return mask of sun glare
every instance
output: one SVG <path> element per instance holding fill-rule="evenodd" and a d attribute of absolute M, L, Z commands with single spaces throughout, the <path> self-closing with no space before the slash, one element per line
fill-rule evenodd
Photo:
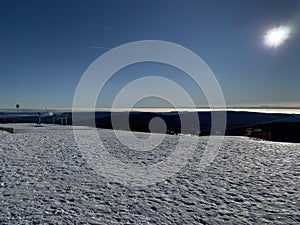
<path fill-rule="evenodd" d="M 290 29 L 287 27 L 281 27 L 277 28 L 274 28 L 268 31 L 265 36 L 265 42 L 268 46 L 275 47 L 279 46 L 280 45 L 289 37 Z"/>

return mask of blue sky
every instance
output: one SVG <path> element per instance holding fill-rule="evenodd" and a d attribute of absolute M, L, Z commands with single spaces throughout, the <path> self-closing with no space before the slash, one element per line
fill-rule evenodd
<path fill-rule="evenodd" d="M 24 108 L 66 108 L 71 107 L 76 86 L 84 72 L 95 59 L 110 49 L 129 42 L 144 40 L 162 40 L 177 43 L 192 50 L 204 60 L 214 73 L 222 88 L 227 105 L 299 105 L 300 63 L 300 1 L 275 1 L 271 0 L 227 1 L 173 1 L 169 0 L 151 1 L 140 0 L 136 1 L 79 1 L 53 0 L 31 1 L 0 0 L 0 108 L 13 108 L 17 102 Z M 109 107 L 115 96 L 123 86 L 137 78 L 153 74 L 171 79 L 183 86 L 198 106 L 206 102 L 204 96 L 198 87 L 182 72 L 172 67 L 155 63 L 146 63 L 139 65 L 133 65 L 118 72 L 109 82 L 101 94 L 98 107 Z M 286 25 L 291 28 L 290 37 L 281 45 L 276 48 L 267 47 L 264 43 L 264 35 L 270 28 Z"/>

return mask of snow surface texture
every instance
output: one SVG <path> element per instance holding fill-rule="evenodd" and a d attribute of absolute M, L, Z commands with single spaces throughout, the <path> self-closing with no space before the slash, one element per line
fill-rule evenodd
<path fill-rule="evenodd" d="M 200 137 L 198 145 L 192 157 L 182 169 L 173 176 L 159 183 L 145 187 L 124 185 L 101 176 L 93 166 L 88 163 L 74 141 L 72 127 L 47 125 L 43 127 L 36 127 L 31 124 L 20 125 L 6 125 L 15 127 L 16 133 L 12 134 L 0 131 L 0 224 L 52 223 L 113 224 L 234 224 L 240 223 L 247 224 L 267 223 L 278 224 L 300 224 L 299 193 L 300 155 L 300 144 L 278 143 L 250 140 L 242 137 L 225 137 L 223 145 L 213 163 L 201 172 L 198 167 L 209 137 Z M 113 130 L 98 130 L 104 145 L 111 149 L 111 154 L 124 162 L 130 163 L 145 164 L 157 163 L 169 154 L 178 142 L 179 136 L 167 136 L 161 145 L 151 152 L 133 152 L 121 144 L 114 135 Z M 138 137 L 147 138 L 149 134 L 137 133 Z M 89 128 L 81 127 L 82 131 L 88 135 Z"/>

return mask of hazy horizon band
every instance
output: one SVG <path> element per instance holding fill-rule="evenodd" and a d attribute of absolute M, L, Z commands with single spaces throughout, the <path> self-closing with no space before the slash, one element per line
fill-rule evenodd
<path fill-rule="evenodd" d="M 89 112 L 93 111 L 100 112 L 126 112 L 130 111 L 137 112 L 150 112 L 157 113 L 180 112 L 202 112 L 219 111 L 220 109 L 216 107 L 216 108 L 201 107 L 194 109 L 188 107 L 176 108 L 170 108 L 158 107 L 154 108 L 150 107 L 148 108 L 144 107 L 144 108 L 99 108 L 92 109 L 86 108 L 79 108 L 74 111 L 81 112 Z M 287 107 L 278 108 L 274 107 L 265 108 L 259 107 L 229 107 L 225 109 L 226 111 L 245 112 L 268 113 L 294 114 L 300 114 L 300 108 L 294 107 L 289 108 Z M 46 109 L 32 108 L 26 108 L 24 109 L 18 109 L 19 113 L 23 111 L 29 112 L 44 111 L 50 112 L 53 111 L 72 111 L 72 108 L 50 108 Z M 4 109 L 0 109 L 0 113 L 13 113 L 17 110 L 12 108 Z"/>

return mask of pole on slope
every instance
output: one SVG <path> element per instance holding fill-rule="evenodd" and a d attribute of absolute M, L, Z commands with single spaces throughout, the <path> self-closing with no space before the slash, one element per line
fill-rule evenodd
<path fill-rule="evenodd" d="M 39 126 L 41 123 L 41 113 L 39 111 L 38 114 L 39 118 L 38 122 Z"/>
<path fill-rule="evenodd" d="M 18 114 L 18 110 L 20 107 L 20 105 L 18 104 L 16 104 L 17 116 L 17 122 L 19 119 Z"/>

